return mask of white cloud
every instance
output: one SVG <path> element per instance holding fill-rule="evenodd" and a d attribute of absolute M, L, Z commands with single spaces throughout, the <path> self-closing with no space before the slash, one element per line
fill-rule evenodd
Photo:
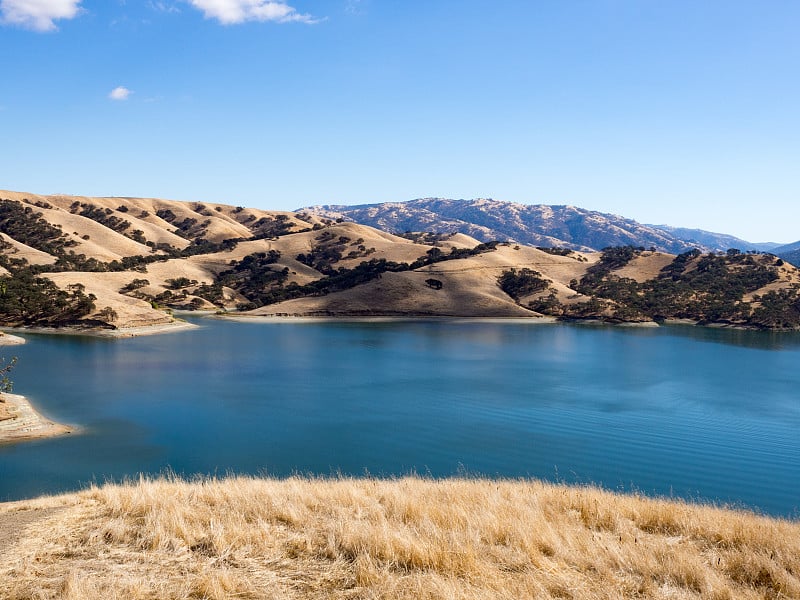
<path fill-rule="evenodd" d="M 0 14 L 2 14 L 2 22 L 9 24 L 20 26 L 38 31 L 49 31 L 57 29 L 54 20 L 74 18 L 80 10 L 80 0 L 0 0 Z"/>
<path fill-rule="evenodd" d="M 111 100 L 120 101 L 127 100 L 133 92 L 130 90 L 122 86 L 118 86 L 111 91 L 108 96 Z"/>
<path fill-rule="evenodd" d="M 311 24 L 319 21 L 311 15 L 298 13 L 296 9 L 288 5 L 282 0 L 275 1 L 265 0 L 189 0 L 192 6 L 203 11 L 206 18 L 215 18 L 223 24 L 238 24 L 247 21 L 269 21 L 281 23 L 298 22 Z"/>

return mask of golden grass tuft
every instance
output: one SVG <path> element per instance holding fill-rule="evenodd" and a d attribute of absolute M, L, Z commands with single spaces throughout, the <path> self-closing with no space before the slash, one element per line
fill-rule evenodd
<path fill-rule="evenodd" d="M 422 599 L 535 598 L 609 599 L 620 598 L 800 598 L 800 524 L 744 512 L 612 493 L 589 487 L 572 488 L 533 481 L 404 478 L 399 480 L 294 478 L 279 480 L 239 477 L 188 482 L 174 478 L 142 479 L 134 483 L 91 488 L 78 494 L 0 505 L 0 526 L 25 513 L 25 534 L 0 550 L 0 598 L 14 600 L 49 598 L 192 599 L 255 598 L 418 598 Z"/>

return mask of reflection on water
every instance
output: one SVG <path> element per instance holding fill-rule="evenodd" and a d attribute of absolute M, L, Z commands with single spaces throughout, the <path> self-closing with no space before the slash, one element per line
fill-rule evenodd
<path fill-rule="evenodd" d="M 15 374 L 16 387 L 53 418 L 86 427 L 83 435 L 0 448 L 0 500 L 77 488 L 89 482 L 172 469 L 180 473 L 266 473 L 282 476 L 295 472 L 394 475 L 413 471 L 445 477 L 463 472 L 598 483 L 613 488 L 745 504 L 774 514 L 795 515 L 800 497 L 800 449 L 796 443 L 800 416 L 799 335 L 672 326 L 653 329 L 473 322 L 278 323 L 274 324 L 220 322 L 206 319 L 198 330 L 118 341 L 56 336 L 29 336 L 29 344 L 14 350 L 21 358 Z"/>
<path fill-rule="evenodd" d="M 787 350 L 800 348 L 800 332 L 792 331 L 755 331 L 727 328 L 703 327 L 676 324 L 663 327 L 669 330 L 671 334 L 683 336 L 698 341 L 725 344 L 763 350 Z"/>

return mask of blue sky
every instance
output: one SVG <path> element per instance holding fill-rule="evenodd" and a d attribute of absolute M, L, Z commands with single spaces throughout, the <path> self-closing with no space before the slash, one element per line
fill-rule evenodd
<path fill-rule="evenodd" d="M 283 209 L 313 204 L 399 201 L 432 196 L 456 198 L 488 197 L 531 204 L 568 204 L 625 215 L 643 222 L 705 228 L 759 241 L 791 242 L 800 238 L 800 5 L 797 1 L 569 0 L 529 1 L 302 0 L 0 0 L 0 188 L 46 193 L 161 197 Z"/>

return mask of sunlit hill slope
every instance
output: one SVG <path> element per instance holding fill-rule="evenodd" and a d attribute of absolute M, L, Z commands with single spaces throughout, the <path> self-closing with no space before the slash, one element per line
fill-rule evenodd
<path fill-rule="evenodd" d="M 800 275 L 794 266 L 769 254 L 688 252 L 678 255 L 628 246 L 600 253 L 527 246 L 514 243 L 480 242 L 464 234 L 427 234 L 423 232 L 395 235 L 351 222 L 340 222 L 304 212 L 275 212 L 218 204 L 135 198 L 100 198 L 49 196 L 0 191 L 0 324 L 7 326 L 73 326 L 115 329 L 170 323 L 173 319 L 169 309 L 236 311 L 239 315 L 494 317 L 600 319 L 616 322 L 646 322 L 677 318 L 705 323 L 768 328 L 800 327 Z"/>

